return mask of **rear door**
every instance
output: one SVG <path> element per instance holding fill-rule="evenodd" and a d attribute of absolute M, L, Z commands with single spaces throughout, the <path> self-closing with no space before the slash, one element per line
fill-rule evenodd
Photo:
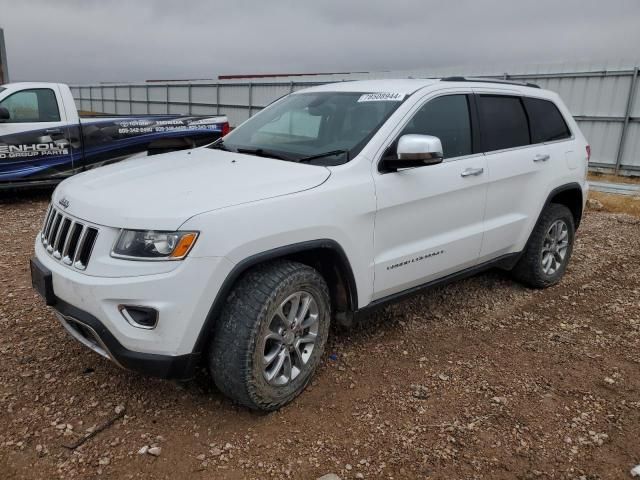
<path fill-rule="evenodd" d="M 485 225 L 486 229 L 479 260 L 484 261 L 509 253 L 521 250 L 538 216 L 540 208 L 540 199 L 546 195 L 551 173 L 551 166 L 560 160 L 545 143 L 532 144 L 529 120 L 522 96 L 488 89 L 477 89 L 476 97 L 478 108 L 483 148 L 487 162 L 489 186 L 487 194 Z"/>
<path fill-rule="evenodd" d="M 10 118 L 0 122 L 0 182 L 48 180 L 61 178 L 71 173 L 73 169 L 73 162 L 69 144 L 69 130 L 63 114 L 64 109 L 57 91 L 50 87 L 27 88 L 12 92 L 8 90 L 0 101 L 0 106 L 8 110 Z"/>
<path fill-rule="evenodd" d="M 486 162 L 482 153 L 477 152 L 474 143 L 474 118 L 471 107 L 472 96 L 462 92 L 431 97 L 417 106 L 408 122 L 398 134 L 396 139 L 405 134 L 429 134 L 441 139 L 445 160 L 439 164 L 384 173 L 374 171 L 377 204 L 374 245 L 375 251 L 374 265 L 375 271 L 374 300 L 417 286 L 475 265 L 478 259 L 483 233 L 483 218 L 487 187 Z"/>

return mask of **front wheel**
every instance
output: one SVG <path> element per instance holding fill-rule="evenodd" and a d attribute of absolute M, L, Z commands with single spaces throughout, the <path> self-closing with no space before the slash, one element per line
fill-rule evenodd
<path fill-rule="evenodd" d="M 226 395 L 249 408 L 268 411 L 277 409 L 291 401 L 304 390 L 320 361 L 328 335 L 330 319 L 330 300 L 327 286 L 322 276 L 311 267 L 292 261 L 278 261 L 256 267 L 241 278 L 230 295 L 217 322 L 213 340 L 209 350 L 209 367 L 216 386 Z"/>
<path fill-rule="evenodd" d="M 512 271 L 515 278 L 528 286 L 535 288 L 546 288 L 559 282 L 566 270 L 573 249 L 575 234 L 575 227 L 573 215 L 566 206 L 558 204 L 550 204 L 543 212 L 533 231 L 522 256 Z"/>

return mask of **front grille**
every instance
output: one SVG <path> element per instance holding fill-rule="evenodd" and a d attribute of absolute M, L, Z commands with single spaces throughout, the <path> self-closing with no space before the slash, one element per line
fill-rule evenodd
<path fill-rule="evenodd" d="M 51 205 L 47 213 L 40 236 L 43 245 L 48 253 L 57 260 L 79 270 L 86 270 L 98 233 L 98 229 L 87 225 L 68 216 Z"/>

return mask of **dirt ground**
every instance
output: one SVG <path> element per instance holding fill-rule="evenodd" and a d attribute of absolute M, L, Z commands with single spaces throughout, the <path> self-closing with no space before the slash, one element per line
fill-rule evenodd
<path fill-rule="evenodd" d="M 31 288 L 27 265 L 47 202 L 47 195 L 0 198 L 0 405 L 0 479 L 106 478 L 191 479 L 313 479 L 331 472 L 343 478 L 448 479 L 626 479 L 640 459 L 640 218 L 622 214 L 588 212 L 582 224 L 570 268 L 561 285 L 542 291 L 531 291 L 511 281 L 506 274 L 494 271 L 429 292 L 388 308 L 354 330 L 333 332 L 323 363 L 312 386 L 288 407 L 266 416 L 238 408 L 213 389 L 205 373 L 185 384 L 147 378 L 121 370 L 71 339 Z M 117 415 L 122 417 L 75 450 L 64 447 Z M 139 452 L 142 447 L 161 447 L 159 456 Z"/>

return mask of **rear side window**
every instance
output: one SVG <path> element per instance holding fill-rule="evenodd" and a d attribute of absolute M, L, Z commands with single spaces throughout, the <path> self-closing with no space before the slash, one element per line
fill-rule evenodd
<path fill-rule="evenodd" d="M 530 144 L 529 127 L 527 117 L 520 98 L 511 96 L 479 95 L 478 100 L 480 120 L 484 151 L 492 151 L 522 146 Z"/>
<path fill-rule="evenodd" d="M 469 109 L 466 95 L 450 95 L 436 98 L 425 104 L 410 121 L 400 135 L 415 134 L 431 135 L 439 138 L 442 144 L 444 157 L 449 158 L 472 154 L 472 136 Z"/>
<path fill-rule="evenodd" d="M 548 100 L 529 98 L 524 98 L 523 101 L 528 114 L 531 127 L 531 131 L 532 143 L 541 143 L 569 138 L 571 134 L 567 125 L 562 115 L 554 103 Z"/>

